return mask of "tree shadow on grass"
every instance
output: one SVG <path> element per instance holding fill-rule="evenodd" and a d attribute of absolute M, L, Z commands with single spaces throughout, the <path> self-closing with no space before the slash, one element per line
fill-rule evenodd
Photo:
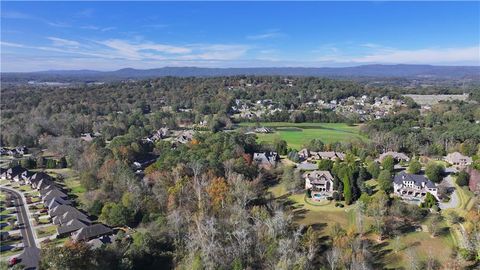
<path fill-rule="evenodd" d="M 449 227 L 443 227 L 439 229 L 437 235 L 436 233 L 436 237 L 442 237 L 446 236 L 450 234 L 450 230 Z"/>

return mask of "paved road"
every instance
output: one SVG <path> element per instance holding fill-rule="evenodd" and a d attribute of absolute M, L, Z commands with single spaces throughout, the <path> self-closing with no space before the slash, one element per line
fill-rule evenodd
<path fill-rule="evenodd" d="M 453 191 L 451 194 L 449 202 L 445 203 L 440 202 L 439 204 L 439 208 L 443 210 L 443 209 L 447 209 L 454 208 L 458 207 L 459 203 L 459 199 L 458 194 L 456 190 L 455 186 L 453 182 L 453 179 L 451 175 L 448 175 L 448 176 L 444 178 L 443 182 L 448 189 L 453 189 Z"/>
<path fill-rule="evenodd" d="M 27 206 L 23 199 L 22 195 L 16 190 L 5 187 L 1 187 L 2 190 L 12 195 L 14 199 L 16 210 L 17 210 L 18 222 L 20 224 L 20 231 L 23 239 L 24 249 L 23 253 L 18 257 L 21 259 L 20 264 L 24 265 L 26 269 L 34 269 L 38 268 L 38 264 L 40 259 L 40 250 L 37 248 L 34 234 L 32 225 L 28 217 L 27 211 Z"/>

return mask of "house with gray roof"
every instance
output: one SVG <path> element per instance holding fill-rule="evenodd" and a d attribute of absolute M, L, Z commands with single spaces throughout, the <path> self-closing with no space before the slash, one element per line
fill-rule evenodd
<path fill-rule="evenodd" d="M 0 168 L 0 179 L 5 180 L 7 179 L 7 169 L 5 168 Z"/>
<path fill-rule="evenodd" d="M 46 179 L 41 179 L 40 181 L 32 183 L 32 188 L 39 190 L 42 190 L 49 187 L 49 186 L 54 185 L 54 182 L 52 180 Z"/>
<path fill-rule="evenodd" d="M 306 161 L 304 162 L 300 162 L 302 163 L 297 164 L 296 168 L 299 170 L 304 171 L 312 171 L 318 169 L 318 164 L 314 163 L 311 163 Z"/>
<path fill-rule="evenodd" d="M 74 219 L 80 220 L 84 223 L 91 224 L 91 220 L 83 213 L 76 209 L 75 210 L 77 211 L 72 210 L 56 216 L 52 219 L 53 224 L 60 225 L 66 223 L 71 220 Z"/>
<path fill-rule="evenodd" d="M 34 173 L 26 182 L 28 184 L 38 183 L 39 181 L 43 179 L 52 180 L 51 176 L 43 172 L 36 172 L 38 173 Z"/>
<path fill-rule="evenodd" d="M 24 168 L 20 166 L 15 166 L 8 169 L 7 168 L 6 175 L 6 179 L 13 180 L 17 182 L 23 179 L 23 176 L 27 174 L 27 170 Z"/>
<path fill-rule="evenodd" d="M 195 131 L 193 130 L 188 130 L 181 132 L 180 135 L 175 138 L 174 141 L 177 142 L 184 144 L 189 143 L 193 138 L 195 134 Z"/>
<path fill-rule="evenodd" d="M 72 233 L 79 230 L 80 229 L 88 227 L 90 224 L 78 219 L 71 219 L 71 220 L 65 223 L 58 226 L 57 227 L 57 233 L 58 237 L 63 237 L 67 236 Z"/>
<path fill-rule="evenodd" d="M 306 160 L 311 156 L 310 151 L 306 148 L 304 148 L 299 151 L 298 150 L 298 155 L 301 160 Z"/>
<path fill-rule="evenodd" d="M 461 167 L 465 167 L 471 164 L 473 160 L 472 159 L 471 157 L 465 156 L 458 152 L 452 152 L 454 153 L 449 153 L 448 155 L 444 157 L 444 161 L 445 161 L 455 166 Z"/>
<path fill-rule="evenodd" d="M 279 155 L 275 152 L 270 152 L 266 151 L 268 152 L 254 153 L 253 158 L 253 160 L 258 166 L 266 168 L 270 168 L 275 167 L 280 158 L 279 159 Z"/>
<path fill-rule="evenodd" d="M 44 203 L 49 209 L 51 209 L 57 206 L 62 205 L 70 205 L 72 204 L 70 200 L 66 200 L 61 198 L 62 197 L 52 197 L 48 200 L 45 200 Z"/>
<path fill-rule="evenodd" d="M 59 189 L 58 187 L 52 184 L 52 185 L 45 186 L 43 189 L 39 190 L 40 196 L 44 196 L 50 191 L 55 189 Z"/>
<path fill-rule="evenodd" d="M 428 179 L 423 175 L 405 173 L 407 172 L 403 171 L 396 175 L 395 175 L 393 183 L 394 189 L 394 193 L 404 199 L 413 200 L 423 200 L 427 193 L 431 193 L 433 195 L 438 199 L 438 188 L 435 183 L 434 183 Z"/>
<path fill-rule="evenodd" d="M 82 241 L 86 241 L 106 235 L 113 234 L 113 230 L 110 228 L 102 224 L 94 224 L 80 229 L 71 235 L 74 242 Z"/>
<path fill-rule="evenodd" d="M 329 171 L 324 171 L 316 170 L 311 172 L 307 172 L 302 175 L 305 180 L 305 189 L 310 190 L 311 197 L 315 200 L 319 200 L 326 197 L 332 196 L 334 191 L 333 184 L 333 177 Z"/>
<path fill-rule="evenodd" d="M 58 205 L 51 208 L 49 208 L 48 212 L 49 216 L 53 218 L 57 216 L 65 214 L 66 212 L 73 211 L 73 212 L 78 211 L 78 212 L 80 211 L 70 205 L 66 205 L 62 204 L 64 205 Z"/>
<path fill-rule="evenodd" d="M 382 153 L 376 161 L 379 162 L 383 162 L 384 159 L 388 156 L 392 156 L 395 161 L 397 162 L 404 161 L 408 162 L 410 159 L 406 154 L 399 152 L 391 151 L 387 151 L 389 152 Z"/>
<path fill-rule="evenodd" d="M 43 199 L 43 201 L 47 201 L 52 198 L 58 197 L 63 199 L 67 199 L 68 197 L 69 196 L 62 191 L 57 188 L 50 188 L 46 193 L 42 194 L 41 195 Z"/>

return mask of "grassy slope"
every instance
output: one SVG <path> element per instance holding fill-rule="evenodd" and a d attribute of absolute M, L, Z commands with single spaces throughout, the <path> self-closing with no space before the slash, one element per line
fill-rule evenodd
<path fill-rule="evenodd" d="M 338 208 L 331 202 L 321 206 L 316 206 L 306 203 L 304 199 L 304 194 L 298 194 L 287 196 L 285 187 L 281 184 L 277 184 L 268 190 L 277 198 L 287 198 L 293 205 L 296 209 L 294 210 L 295 216 L 295 221 L 300 224 L 314 226 L 322 236 L 327 236 L 332 225 L 339 223 L 342 227 L 346 229 L 350 226 L 355 224 L 355 206 L 347 206 L 344 208 Z M 430 252 L 440 263 L 444 263 L 449 257 L 454 246 L 454 240 L 448 231 L 439 236 L 432 238 L 429 233 L 423 232 L 413 232 L 402 235 L 401 240 L 402 250 L 396 254 L 392 252 L 393 247 L 392 240 L 386 240 L 387 245 L 382 249 L 386 251 L 383 261 L 386 267 L 395 269 L 407 265 L 407 248 L 412 247 L 420 260 L 425 260 Z M 368 184 L 375 186 L 377 181 L 371 180 Z M 377 237 L 369 232 L 369 238 L 376 239 Z M 367 218 L 365 228 L 368 229 L 369 219 Z M 442 227 L 448 227 L 447 223 L 443 222 Z"/>
<path fill-rule="evenodd" d="M 349 126 L 343 123 L 299 123 L 277 122 L 269 122 L 267 123 L 260 123 L 261 126 L 272 127 L 276 129 L 276 132 L 269 134 L 257 134 L 259 141 L 271 142 L 276 138 L 280 138 L 287 141 L 289 147 L 300 149 L 306 143 L 313 139 L 320 139 L 326 143 L 349 141 L 356 139 L 365 140 L 365 138 L 359 134 L 359 126 Z M 240 126 L 255 126 L 257 123 L 241 123 Z"/>

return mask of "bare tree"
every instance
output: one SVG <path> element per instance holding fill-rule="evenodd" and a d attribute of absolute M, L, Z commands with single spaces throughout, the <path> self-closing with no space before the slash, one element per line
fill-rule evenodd
<path fill-rule="evenodd" d="M 408 248 L 410 249 L 407 249 L 406 253 L 408 264 L 408 269 L 413 270 L 418 270 L 420 269 L 420 265 L 418 259 L 416 251 L 412 248 Z"/>
<path fill-rule="evenodd" d="M 437 261 L 436 260 L 433 256 L 432 252 L 430 250 L 428 253 L 427 259 L 425 263 L 425 270 L 434 270 L 438 269 L 439 266 Z"/>
<path fill-rule="evenodd" d="M 340 249 L 336 247 L 333 247 L 332 249 L 328 251 L 326 256 L 331 270 L 335 270 L 339 261 L 341 253 Z"/>
<path fill-rule="evenodd" d="M 440 223 L 442 219 L 440 215 L 436 214 L 429 220 L 429 221 L 427 224 L 428 229 L 432 237 L 438 236 L 437 235 L 440 229 Z"/>
<path fill-rule="evenodd" d="M 396 235 L 392 243 L 393 250 L 396 255 L 399 251 L 400 251 L 402 247 L 401 244 L 401 239 L 399 235 Z"/>

